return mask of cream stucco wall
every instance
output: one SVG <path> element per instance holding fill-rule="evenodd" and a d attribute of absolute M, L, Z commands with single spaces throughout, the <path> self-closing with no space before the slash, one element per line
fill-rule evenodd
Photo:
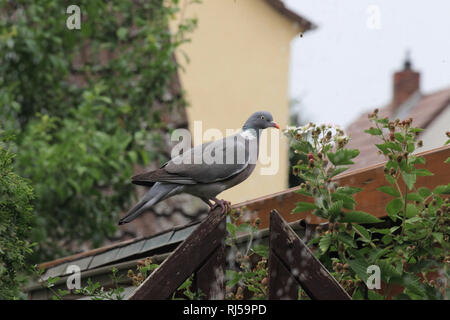
<path fill-rule="evenodd" d="M 290 56 L 290 42 L 301 30 L 292 22 L 262 0 L 205 0 L 200 4 L 188 5 L 183 13 L 184 17 L 197 17 L 198 27 L 191 36 L 192 42 L 182 46 L 181 50 L 187 53 L 190 63 L 186 62 L 182 54 L 177 51 L 177 59 L 185 67 L 185 71 L 180 71 L 180 79 L 190 105 L 188 111 L 189 129 L 193 131 L 195 121 L 201 120 L 203 129 L 218 128 L 225 134 L 225 129 L 239 129 L 250 114 L 260 110 L 270 111 L 282 129 L 286 127 L 288 120 L 288 79 Z M 218 196 L 235 203 L 283 190 L 287 188 L 288 156 L 287 139 L 280 133 L 278 138 L 280 142 L 279 159 L 279 171 L 274 175 L 261 175 L 259 164 L 250 178 L 238 186 L 224 192 Z"/>

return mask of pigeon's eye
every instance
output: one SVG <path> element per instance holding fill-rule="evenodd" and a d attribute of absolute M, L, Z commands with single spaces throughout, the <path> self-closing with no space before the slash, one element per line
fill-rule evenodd
<path fill-rule="evenodd" d="M 263 120 L 266 118 L 263 116 L 259 117 Z"/>

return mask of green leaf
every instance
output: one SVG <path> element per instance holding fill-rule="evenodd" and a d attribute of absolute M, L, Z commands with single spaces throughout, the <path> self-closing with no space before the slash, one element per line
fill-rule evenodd
<path fill-rule="evenodd" d="M 383 154 L 388 154 L 390 152 L 386 144 L 375 144 L 375 145 L 379 150 L 383 152 Z"/>
<path fill-rule="evenodd" d="M 227 223 L 226 226 L 227 230 L 232 236 L 234 239 L 236 236 L 236 227 L 237 229 L 236 225 L 235 225 L 231 223 Z"/>
<path fill-rule="evenodd" d="M 431 195 L 432 193 L 428 188 L 424 187 L 420 187 L 418 190 L 418 192 L 421 196 L 425 198 Z"/>
<path fill-rule="evenodd" d="M 304 189 L 299 189 L 295 191 L 295 193 L 300 194 L 306 196 L 311 196 L 313 195 L 309 192 L 308 192 Z"/>
<path fill-rule="evenodd" d="M 349 187 L 338 187 L 335 192 L 340 193 L 350 194 L 349 195 L 355 194 L 363 190 L 361 189 L 363 188 Z"/>
<path fill-rule="evenodd" d="M 314 151 L 314 149 L 311 144 L 307 141 L 303 140 L 299 141 L 297 141 L 293 146 L 294 149 L 306 154 L 307 154 L 310 152 Z"/>
<path fill-rule="evenodd" d="M 376 189 L 382 192 L 395 197 L 399 197 L 400 195 L 398 191 L 394 187 L 390 186 L 383 186 Z"/>
<path fill-rule="evenodd" d="M 332 173 L 330 176 L 331 177 L 333 177 L 349 169 L 348 167 L 338 167 L 340 168 L 336 168 Z"/>
<path fill-rule="evenodd" d="M 410 218 L 416 216 L 419 212 L 418 208 L 414 205 L 410 203 L 408 203 L 406 207 L 406 214 L 407 218 Z"/>
<path fill-rule="evenodd" d="M 322 236 L 319 242 L 319 246 L 322 252 L 325 253 L 326 253 L 331 243 L 331 234 L 327 234 L 323 236 Z"/>
<path fill-rule="evenodd" d="M 319 209 L 318 208 L 315 204 L 307 202 L 298 202 L 292 213 L 297 213 L 311 210 L 315 209 Z"/>
<path fill-rule="evenodd" d="M 359 150 L 355 149 L 340 149 L 335 152 L 336 153 L 329 152 L 328 151 L 327 156 L 331 163 L 332 163 L 336 166 L 341 165 L 346 165 L 353 164 L 354 162 L 350 160 L 352 159 L 359 155 Z"/>
<path fill-rule="evenodd" d="M 243 275 L 233 270 L 226 270 L 227 285 L 231 288 L 235 286 L 237 283 L 241 281 Z"/>
<path fill-rule="evenodd" d="M 333 201 L 337 201 L 342 200 L 343 202 L 343 206 L 344 208 L 349 210 L 353 210 L 356 203 L 356 202 L 352 196 L 348 194 L 341 192 L 334 192 L 331 196 L 331 197 Z"/>
<path fill-rule="evenodd" d="M 383 296 L 375 291 L 371 290 L 368 290 L 368 296 L 369 300 L 385 300 L 384 296 Z"/>
<path fill-rule="evenodd" d="M 367 240 L 371 241 L 371 236 L 369 232 L 366 228 L 361 225 L 354 224 L 352 227 L 357 230 L 360 235 Z"/>
<path fill-rule="evenodd" d="M 450 192 L 450 184 L 446 185 L 437 186 L 433 191 L 433 194 L 449 194 Z"/>
<path fill-rule="evenodd" d="M 448 163 L 446 164 L 450 163 L 450 157 L 448 157 L 445 161 L 445 163 Z"/>
<path fill-rule="evenodd" d="M 345 233 L 339 233 L 337 236 L 338 240 L 349 246 L 353 248 L 357 248 L 357 246 L 353 238 L 349 235 Z"/>
<path fill-rule="evenodd" d="M 267 246 L 265 245 L 255 245 L 252 249 L 252 251 L 256 253 L 258 255 L 262 257 L 268 258 L 269 256 L 269 250 Z"/>
<path fill-rule="evenodd" d="M 403 205 L 403 201 L 400 199 L 397 198 L 392 200 L 387 204 L 386 209 L 386 210 L 389 216 L 394 221 L 396 221 L 396 216 L 398 212 L 402 209 Z"/>
<path fill-rule="evenodd" d="M 437 232 L 433 232 L 432 235 L 438 242 L 442 244 L 443 242 L 443 233 Z"/>
<path fill-rule="evenodd" d="M 409 163 L 414 164 L 426 164 L 426 159 L 423 157 L 422 156 L 420 157 L 411 156 L 409 160 Z"/>
<path fill-rule="evenodd" d="M 393 134 L 395 135 L 394 136 L 396 140 L 403 143 L 405 139 L 404 135 L 402 133 L 398 132 L 397 132 Z"/>
<path fill-rule="evenodd" d="M 123 40 L 126 39 L 126 38 L 128 31 L 126 28 L 122 27 L 120 27 L 117 31 L 117 36 L 119 40 Z"/>
<path fill-rule="evenodd" d="M 409 174 L 411 173 L 402 172 L 402 176 L 403 180 L 407 186 L 409 190 L 412 190 L 416 181 L 416 174 L 413 173 Z"/>
<path fill-rule="evenodd" d="M 355 259 L 353 260 L 348 260 L 348 263 L 350 267 L 359 277 L 363 282 L 366 282 L 368 278 L 369 274 L 367 272 L 367 268 L 370 264 L 364 259 Z"/>
<path fill-rule="evenodd" d="M 331 206 L 329 207 L 328 211 L 331 215 L 335 216 L 341 212 L 343 207 L 343 202 L 342 200 L 338 200 L 338 201 L 333 202 Z"/>
<path fill-rule="evenodd" d="M 418 193 L 408 193 L 407 196 L 407 200 L 418 201 L 422 201 L 424 200 L 422 196 Z"/>
<path fill-rule="evenodd" d="M 379 136 L 377 135 L 382 135 L 382 130 L 377 128 L 371 128 L 367 130 L 364 130 L 364 132 L 369 134 L 372 135 Z"/>
<path fill-rule="evenodd" d="M 418 176 L 431 176 L 435 175 L 426 169 L 417 169 L 413 171 L 415 172 L 414 173 Z"/>
<path fill-rule="evenodd" d="M 368 213 L 361 211 L 349 211 L 343 213 L 343 218 L 339 221 L 344 222 L 348 222 L 348 223 L 352 222 L 365 224 L 363 223 L 378 223 L 383 221 L 379 219 L 374 216 L 373 216 Z"/>

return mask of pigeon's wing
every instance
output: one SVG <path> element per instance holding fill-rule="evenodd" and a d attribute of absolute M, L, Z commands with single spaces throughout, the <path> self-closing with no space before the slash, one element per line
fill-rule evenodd
<path fill-rule="evenodd" d="M 131 179 L 133 184 L 147 186 L 151 186 L 158 182 L 164 182 L 178 184 L 196 184 L 196 181 L 188 177 L 183 177 L 175 174 L 171 174 L 166 171 L 162 168 L 156 170 L 142 173 L 134 176 Z"/>
<path fill-rule="evenodd" d="M 167 173 L 191 179 L 200 183 L 210 183 L 225 180 L 243 171 L 257 154 L 257 144 L 256 139 L 252 141 L 245 139 L 240 134 L 236 134 L 223 139 L 219 140 L 193 148 L 168 162 L 163 168 Z"/>

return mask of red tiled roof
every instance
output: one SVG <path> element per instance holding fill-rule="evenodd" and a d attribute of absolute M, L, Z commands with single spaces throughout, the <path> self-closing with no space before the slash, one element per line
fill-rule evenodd
<path fill-rule="evenodd" d="M 380 142 L 377 138 L 365 133 L 364 130 L 368 129 L 371 125 L 367 116 L 369 112 L 366 112 L 349 125 L 346 130 L 347 135 L 351 138 L 347 148 L 360 149 L 360 154 L 355 160 L 355 164 L 351 166 L 351 170 L 366 167 L 384 161 L 384 156 L 378 154 L 378 150 L 374 144 Z M 450 103 L 450 87 L 432 94 L 422 96 L 416 104 L 408 113 L 404 118 L 413 118 L 413 126 L 425 129 Z M 379 110 L 379 118 L 387 117 L 391 119 L 397 117 L 396 113 L 390 104 Z"/>
<path fill-rule="evenodd" d="M 269 4 L 281 14 L 285 16 L 289 19 L 299 24 L 303 30 L 303 32 L 305 32 L 309 30 L 312 30 L 317 28 L 317 26 L 310 21 L 299 15 L 293 11 L 287 8 L 281 0 L 267 0 L 265 1 Z"/>

